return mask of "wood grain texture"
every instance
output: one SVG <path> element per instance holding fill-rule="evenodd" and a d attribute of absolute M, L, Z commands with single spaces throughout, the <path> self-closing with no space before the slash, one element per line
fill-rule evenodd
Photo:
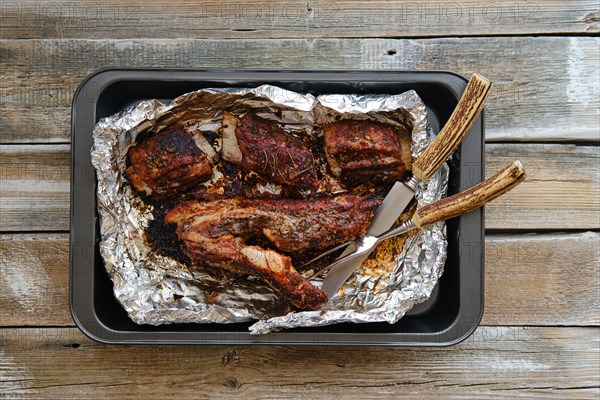
<path fill-rule="evenodd" d="M 488 144 L 486 148 L 486 176 L 490 176 L 514 160 L 521 160 L 528 175 L 524 182 L 510 192 L 486 205 L 485 220 L 486 229 L 600 229 L 600 223 L 600 148 L 591 146 L 534 144 L 525 145 L 519 144 Z"/>
<path fill-rule="evenodd" d="M 600 279 L 598 275 L 598 267 L 600 263 L 600 235 L 597 231 L 584 233 L 554 234 L 493 235 L 486 235 L 485 264 L 485 309 L 482 324 L 493 325 L 579 325 L 579 321 L 586 321 L 581 325 L 600 325 Z"/>
<path fill-rule="evenodd" d="M 292 39 L 280 40 L 258 39 L 249 40 L 193 39 L 159 40 L 0 40 L 0 143 L 65 142 L 70 141 L 70 107 L 73 93 L 84 78 L 94 70 L 107 67 L 206 68 L 283 68 L 405 70 L 450 70 L 467 76 L 474 72 L 480 73 L 495 83 L 486 110 L 486 136 L 488 141 L 599 141 L 600 72 L 600 39 L 596 37 L 486 37 L 481 38 L 399 39 Z"/>
<path fill-rule="evenodd" d="M 577 397 L 594 398 L 599 395 L 599 337 L 597 328 L 482 327 L 463 343 L 449 348 L 425 349 L 366 347 L 351 350 L 333 347 L 143 346 L 106 346 L 91 341 L 74 328 L 0 329 L 0 371 L 6 371 L 0 383 L 0 396 L 24 398 L 158 398 L 231 399 L 263 397 L 274 398 L 349 398 L 366 399 L 387 397 L 394 398 L 436 397 L 511 398 L 557 398 Z"/>
<path fill-rule="evenodd" d="M 149 37 L 170 38 L 250 38 L 357 37 L 414 37 L 457 35 L 463 36 L 484 35 L 563 33 L 591 34 L 598 31 L 598 3 L 592 0 L 571 1 L 566 7 L 564 1 L 556 0 L 515 2 L 510 0 L 467 2 L 455 2 L 448 0 L 424 0 L 417 2 L 387 1 L 365 2 L 328 0 L 296 2 L 278 0 L 269 2 L 219 1 L 190 1 L 180 0 L 167 3 L 161 0 L 145 1 L 120 1 L 104 0 L 85 3 L 78 1 L 57 1 L 49 2 L 30 0 L 2 3 L 0 38 L 145 38 Z"/>
<path fill-rule="evenodd" d="M 486 149 L 486 161 L 487 177 L 492 175 L 516 159 L 521 160 L 529 176 L 520 186 L 486 206 L 486 229 L 598 229 L 600 225 L 598 214 L 600 210 L 600 172 L 597 167 L 600 156 L 598 147 L 587 146 L 544 144 L 487 144 Z M 2 185 L 0 193 L 0 231 L 69 230 L 70 156 L 69 145 L 1 145 L 0 150 L 0 181 Z M 96 173 L 91 169 L 90 177 Z"/>
<path fill-rule="evenodd" d="M 25 230 L 69 230 L 70 156 L 70 145 L 15 146 L 11 145 L 0 146 L 0 182 L 1 186 L 0 195 L 0 231 Z"/>
<path fill-rule="evenodd" d="M 0 309 L 2 325 L 28 326 L 51 325 L 73 325 L 69 312 L 69 269 L 69 247 L 67 234 L 38 234 L 8 235 L 0 235 L 0 260 L 2 265 L 0 277 Z"/>
<path fill-rule="evenodd" d="M 597 272 L 600 256 L 598 250 L 600 243 L 600 234 L 592 232 L 585 233 L 559 234 L 488 235 L 486 239 L 485 279 L 485 311 L 482 323 L 488 325 L 600 325 L 600 317 L 597 311 L 600 306 L 599 292 L 600 288 Z M 2 273 L 0 277 L 0 326 L 73 326 L 68 307 L 69 266 L 68 255 L 68 234 L 0 234 L 0 259 L 2 263 Z"/>

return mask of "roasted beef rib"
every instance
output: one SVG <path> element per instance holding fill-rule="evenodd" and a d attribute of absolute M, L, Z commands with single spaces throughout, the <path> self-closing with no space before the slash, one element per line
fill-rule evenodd
<path fill-rule="evenodd" d="M 139 192 L 144 192 L 147 196 L 164 197 L 182 191 L 210 178 L 213 173 L 209 159 L 202 148 L 206 149 L 213 156 L 214 151 L 200 132 L 193 134 L 179 126 L 174 126 L 153 135 L 129 149 L 128 155 L 131 166 L 127 168 L 125 174 L 133 187 Z"/>
<path fill-rule="evenodd" d="M 266 178 L 270 181 L 283 186 L 293 191 L 315 190 L 318 184 L 315 161 L 309 147 L 299 138 L 285 131 L 275 123 L 258 117 L 251 113 L 247 113 L 239 119 L 226 112 L 223 118 L 223 156 L 226 160 L 240 165 L 245 172 L 253 172 Z"/>
<path fill-rule="evenodd" d="M 371 121 L 346 119 L 330 123 L 325 125 L 323 130 L 327 160 L 334 175 L 339 177 L 344 182 L 351 185 L 369 182 L 379 183 L 400 180 L 404 178 L 405 172 L 411 159 L 409 134 L 389 125 Z"/>
<path fill-rule="evenodd" d="M 286 301 L 298 310 L 317 310 L 327 299 L 326 294 L 306 280 L 294 269 L 290 256 L 249 243 L 258 239 L 267 241 L 279 251 L 289 254 L 297 254 L 309 250 L 321 250 L 363 235 L 376 209 L 382 200 L 380 195 L 361 195 L 345 194 L 323 198 L 296 200 L 292 199 L 266 200 L 236 198 L 206 202 L 193 201 L 178 206 L 165 216 L 165 222 L 177 224 L 177 233 L 184 246 L 184 251 L 199 267 L 220 268 L 231 276 L 255 276 L 264 280 Z"/>

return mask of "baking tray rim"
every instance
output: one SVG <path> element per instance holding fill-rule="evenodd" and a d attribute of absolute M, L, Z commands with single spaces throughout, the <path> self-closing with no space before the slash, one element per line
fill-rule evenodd
<path fill-rule="evenodd" d="M 76 190 L 76 166 L 78 151 L 77 142 L 78 112 L 82 101 L 87 100 L 88 106 L 93 105 L 93 126 L 96 121 L 95 107 L 102 92 L 112 84 L 123 81 L 147 80 L 183 82 L 190 81 L 202 82 L 227 79 L 263 82 L 282 81 L 291 82 L 300 80 L 289 78 L 295 74 L 308 75 L 303 80 L 308 83 L 347 82 L 350 75 L 368 77 L 369 82 L 391 83 L 389 77 L 395 75 L 414 75 L 430 79 L 426 81 L 444 86 L 458 99 L 467 82 L 463 76 L 452 71 L 394 70 L 278 69 L 154 68 L 103 68 L 92 73 L 84 79 L 74 94 L 72 105 L 71 128 L 71 187 L 69 277 L 69 307 L 74 322 L 85 335 L 98 342 L 109 344 L 214 344 L 259 345 L 263 344 L 282 345 L 344 345 L 442 347 L 460 343 L 470 336 L 480 324 L 484 308 L 484 215 L 483 208 L 473 213 L 479 222 L 479 255 L 478 260 L 480 276 L 477 288 L 480 292 L 476 302 L 466 302 L 471 309 L 465 313 L 463 301 L 466 294 L 465 289 L 461 287 L 459 309 L 455 319 L 446 329 L 434 333 L 418 332 L 387 333 L 305 332 L 277 332 L 259 336 L 250 335 L 246 332 L 191 332 L 167 331 L 163 332 L 117 331 L 103 324 L 92 309 L 94 319 L 92 326 L 81 318 L 75 292 L 76 281 L 74 275 L 74 237 L 78 220 L 75 211 L 80 206 Z M 473 128 L 481 133 L 480 173 L 483 177 L 484 161 L 484 117 L 483 112 Z M 443 75 L 455 80 L 452 85 L 431 78 Z M 152 336 L 167 334 L 172 337 L 166 339 L 154 338 L 140 338 L 145 334 Z M 158 79 L 157 75 L 178 74 L 176 78 Z M 94 90 L 91 97 L 85 91 L 92 83 Z M 366 80 L 355 79 L 349 83 L 359 83 Z M 443 337 L 444 341 L 433 341 L 434 337 Z M 421 83 L 423 79 L 403 81 Z M 210 76 L 193 76 L 193 74 L 207 74 Z M 459 285 L 464 283 L 461 277 Z M 407 339 L 400 341 L 390 339 Z M 250 336 L 244 339 L 239 336 Z M 94 214 L 96 206 L 94 200 Z"/>

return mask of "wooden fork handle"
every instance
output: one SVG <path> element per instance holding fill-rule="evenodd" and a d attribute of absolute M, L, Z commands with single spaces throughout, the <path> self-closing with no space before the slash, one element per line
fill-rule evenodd
<path fill-rule="evenodd" d="M 492 83 L 482 76 L 478 74 L 474 73 L 471 77 L 468 84 L 455 109 L 447 122 L 431 144 L 427 148 L 414 162 L 412 166 L 412 171 L 415 176 L 421 180 L 429 179 L 433 174 L 448 158 L 459 145 L 467 134 L 482 110 L 485 103 L 491 92 Z"/>
<path fill-rule="evenodd" d="M 478 208 L 490 201 L 512 189 L 525 179 L 526 174 L 520 161 L 515 161 L 500 171 L 495 175 L 476 185 L 462 192 L 423 207 L 415 212 L 412 218 L 413 223 L 418 227 L 424 227 L 431 224 L 458 216 Z"/>

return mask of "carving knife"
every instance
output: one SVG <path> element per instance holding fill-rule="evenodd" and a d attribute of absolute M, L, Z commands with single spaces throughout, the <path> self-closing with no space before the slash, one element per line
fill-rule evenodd
<path fill-rule="evenodd" d="M 448 121 L 433 141 L 413 163 L 412 169 L 413 175 L 407 182 L 396 182 L 376 211 L 373 219 L 367 230 L 367 235 L 378 236 L 390 229 L 414 196 L 416 188 L 420 181 L 429 179 L 446 160 L 459 145 L 470 129 L 479 115 L 491 91 L 492 83 L 482 76 L 475 73 L 471 77 L 466 88 Z M 355 258 L 355 268 L 331 268 L 324 281 L 322 288 L 331 296 L 366 258 L 367 256 Z M 350 250 L 347 248 L 340 257 L 347 255 Z"/>
<path fill-rule="evenodd" d="M 334 279 L 324 282 L 322 289 L 331 297 L 335 294 L 340 287 L 362 261 L 357 264 L 356 260 L 364 260 L 380 241 L 405 233 L 413 229 L 422 228 L 435 223 L 458 216 L 476 209 L 518 185 L 526 176 L 520 161 L 515 161 L 490 178 L 462 192 L 430 204 L 417 210 L 411 219 L 390 229 L 382 234 L 376 236 L 368 234 L 352 242 L 350 248 L 354 248 L 351 253 L 335 261 L 330 267 L 330 271 L 327 278 L 333 273 Z M 325 282 L 330 282 L 326 287 Z"/>

